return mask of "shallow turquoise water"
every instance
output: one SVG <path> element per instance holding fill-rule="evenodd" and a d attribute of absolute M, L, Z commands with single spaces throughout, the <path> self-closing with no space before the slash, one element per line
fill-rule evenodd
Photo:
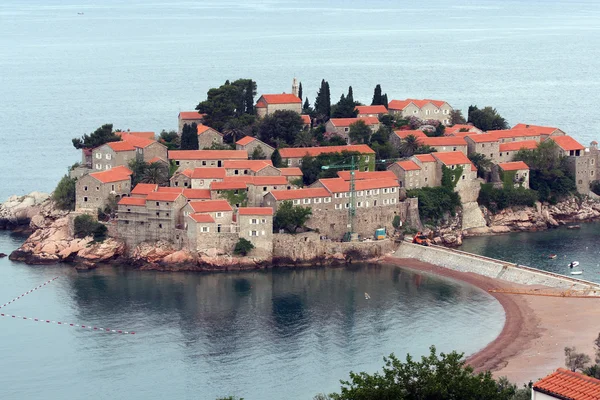
<path fill-rule="evenodd" d="M 12 262 L 0 258 L 0 297 L 3 303 L 56 276 L 57 280 L 0 310 L 14 315 L 137 331 L 136 335 L 120 335 L 89 331 L 78 328 L 0 317 L 0 399 L 46 398 L 53 399 L 92 397 L 96 399 L 213 399 L 218 395 L 236 394 L 247 399 L 310 399 L 315 393 L 339 390 L 338 379 L 347 378 L 349 370 L 373 372 L 381 367 L 383 356 L 393 352 L 402 357 L 408 352 L 416 356 L 424 354 L 433 343 L 442 351 L 458 350 L 470 354 L 482 348 L 501 332 L 505 316 L 500 305 L 485 292 L 461 283 L 409 272 L 398 267 L 360 265 L 350 268 L 295 270 L 217 274 L 159 273 L 109 268 L 80 273 L 63 266 L 29 266 Z M 8 253 L 20 243 L 20 238 L 0 232 L 0 252 Z M 371 300 L 365 300 L 364 292 L 370 293 Z"/>

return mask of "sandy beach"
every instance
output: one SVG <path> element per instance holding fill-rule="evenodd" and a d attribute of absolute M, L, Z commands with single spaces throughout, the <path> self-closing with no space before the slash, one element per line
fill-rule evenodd
<path fill-rule="evenodd" d="M 592 358 L 594 353 L 593 342 L 600 331 L 600 299 L 555 297 L 493 293 L 489 293 L 498 300 L 505 310 L 506 318 L 505 325 L 499 336 L 480 351 L 468 357 L 467 362 L 474 367 L 476 371 L 491 370 L 496 377 L 507 376 L 512 382 L 520 384 L 538 380 L 558 368 L 564 366 L 564 346 L 575 346 L 579 352 L 584 352 Z M 471 273 L 458 272 L 412 259 L 403 259 L 388 257 L 383 261 L 409 269 L 426 272 L 466 282 L 487 291 L 496 288 L 531 288 L 531 286 L 520 285 Z"/>

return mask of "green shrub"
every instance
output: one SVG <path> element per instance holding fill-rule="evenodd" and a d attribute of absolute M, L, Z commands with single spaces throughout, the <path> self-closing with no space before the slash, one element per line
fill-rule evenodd
<path fill-rule="evenodd" d="M 59 181 L 57 186 L 52 195 L 52 199 L 55 203 L 58 208 L 64 210 L 71 210 L 71 211 L 75 209 L 76 183 L 76 179 L 73 179 L 66 175 Z"/>
<path fill-rule="evenodd" d="M 597 180 L 590 183 L 590 187 L 591 191 L 597 195 L 600 195 L 600 181 Z"/>
<path fill-rule="evenodd" d="M 538 199 L 538 194 L 535 190 L 526 189 L 522 187 L 514 188 L 506 185 L 503 189 L 494 188 L 492 184 L 482 184 L 478 199 L 478 203 L 487 207 L 490 211 L 495 212 L 511 206 L 533 206 Z"/>
<path fill-rule="evenodd" d="M 453 190 L 446 187 L 426 187 L 424 188 L 407 190 L 407 197 L 416 197 L 419 201 L 419 211 L 420 217 L 424 220 L 431 220 L 436 221 L 440 219 L 448 212 L 453 214 L 458 206 L 460 206 L 460 196 L 455 192 Z"/>
<path fill-rule="evenodd" d="M 106 237 L 107 231 L 107 227 L 103 224 L 96 221 L 92 216 L 87 214 L 77 216 L 74 220 L 74 229 L 75 237 L 80 238 L 84 238 L 92 235 L 95 241 L 103 241 Z"/>
<path fill-rule="evenodd" d="M 234 254 L 238 255 L 245 256 L 251 251 L 254 249 L 254 245 L 251 242 L 244 238 L 240 238 L 238 242 L 236 244 L 234 250 Z"/>
<path fill-rule="evenodd" d="M 399 229 L 401 225 L 401 222 L 400 217 L 401 216 L 397 215 L 393 217 L 392 225 L 395 229 Z"/>

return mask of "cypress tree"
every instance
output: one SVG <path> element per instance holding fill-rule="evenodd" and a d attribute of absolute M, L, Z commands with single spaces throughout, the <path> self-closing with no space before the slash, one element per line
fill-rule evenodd
<path fill-rule="evenodd" d="M 354 107 L 353 90 L 351 86 L 349 86 L 348 93 L 348 95 L 346 97 L 346 101 Z"/>
<path fill-rule="evenodd" d="M 298 98 L 302 99 L 303 95 L 303 91 L 302 84 L 300 81 L 299 85 L 298 94 Z"/>
<path fill-rule="evenodd" d="M 181 142 L 180 146 L 181 150 L 198 150 L 199 148 L 197 129 L 196 122 L 191 125 L 185 124 L 182 130 Z"/>
<path fill-rule="evenodd" d="M 303 113 L 304 113 L 310 110 L 310 104 L 308 98 L 307 96 L 303 106 Z"/>
<path fill-rule="evenodd" d="M 325 98 L 324 110 L 324 114 L 328 120 L 331 114 L 331 103 L 330 88 L 329 84 L 326 80 L 325 83 L 325 93 L 324 100 Z"/>
<path fill-rule="evenodd" d="M 251 79 L 249 79 L 247 85 L 245 92 L 245 113 L 250 114 L 254 114 L 254 81 Z"/>
<path fill-rule="evenodd" d="M 275 168 L 281 168 L 285 166 L 283 165 L 282 164 L 282 159 L 281 157 L 278 149 L 277 149 L 272 153 L 271 158 L 272 163 Z"/>
<path fill-rule="evenodd" d="M 371 105 L 381 105 L 385 103 L 383 103 L 382 94 L 382 90 L 380 84 L 377 84 L 374 90 L 374 93 Z"/>
<path fill-rule="evenodd" d="M 323 79 L 321 83 L 321 86 L 317 94 L 317 97 L 315 103 L 315 109 L 316 113 L 325 119 L 328 119 L 331 114 L 331 108 L 330 95 L 329 84 Z"/>
<path fill-rule="evenodd" d="M 388 98 L 387 93 L 382 96 L 382 102 L 381 104 L 385 106 L 387 109 L 388 105 Z"/>

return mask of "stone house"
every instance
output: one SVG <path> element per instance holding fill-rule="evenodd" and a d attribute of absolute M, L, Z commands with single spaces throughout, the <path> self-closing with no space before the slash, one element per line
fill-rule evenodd
<path fill-rule="evenodd" d="M 203 200 L 211 200 L 211 193 L 209 189 L 184 189 L 183 191 L 183 195 L 186 199 L 188 202 L 198 200 L 196 201 Z"/>
<path fill-rule="evenodd" d="M 553 400 L 560 399 L 579 400 L 596 399 L 600 398 L 600 380 L 580 373 L 571 371 L 563 368 L 558 368 L 555 372 L 539 380 L 533 384 L 531 400 Z"/>
<path fill-rule="evenodd" d="M 355 181 L 355 204 L 356 208 L 364 208 L 385 206 L 396 204 L 399 198 L 399 182 L 395 179 L 369 179 Z M 310 188 L 324 187 L 332 196 L 332 205 L 334 210 L 349 210 L 351 203 L 351 199 L 350 182 L 340 178 L 319 179 Z"/>
<path fill-rule="evenodd" d="M 362 170 L 368 170 L 373 171 L 375 168 L 375 152 L 368 146 L 364 144 L 360 145 L 332 146 L 297 148 L 286 148 L 278 149 L 282 158 L 282 162 L 289 167 L 299 167 L 301 164 L 302 158 L 306 156 L 312 157 L 316 157 L 321 154 L 339 153 L 348 152 L 356 152 L 360 154 L 359 160 L 357 160 L 357 165 L 359 165 Z"/>
<path fill-rule="evenodd" d="M 441 185 L 441 176 L 438 175 L 437 170 L 437 160 L 430 154 L 422 154 L 420 155 L 415 155 L 410 159 L 417 164 L 421 169 L 419 173 L 420 179 L 420 187 L 433 187 Z"/>
<path fill-rule="evenodd" d="M 258 117 L 262 118 L 267 115 L 269 115 L 279 110 L 287 110 L 294 111 L 301 115 L 302 111 L 302 100 L 294 94 L 288 94 L 284 93 L 282 94 L 267 94 L 260 96 L 256 104 L 256 112 Z"/>
<path fill-rule="evenodd" d="M 193 169 L 185 169 L 176 171 L 170 179 L 170 186 L 173 187 L 191 188 L 191 180 Z"/>
<path fill-rule="evenodd" d="M 372 106 L 356 106 L 355 109 L 357 112 L 357 118 L 366 117 L 374 117 L 379 118 L 383 115 L 388 114 L 387 108 L 383 105 L 376 105 Z"/>
<path fill-rule="evenodd" d="M 422 183 L 421 174 L 421 168 L 415 161 L 411 160 L 405 160 L 403 161 L 399 161 L 392 164 L 388 167 L 388 171 L 393 172 L 399 183 L 400 188 L 403 188 L 407 190 L 419 188 L 423 187 Z"/>
<path fill-rule="evenodd" d="M 263 258 L 267 258 L 271 257 L 273 249 L 273 209 L 269 207 L 243 207 L 238 209 L 237 216 L 237 221 L 239 228 L 239 237 L 249 241 L 255 246 L 250 255 L 257 255 Z"/>
<path fill-rule="evenodd" d="M 456 124 L 450 127 L 446 127 L 444 133 L 445 136 L 464 136 L 468 134 L 482 134 L 483 131 L 471 124 Z"/>
<path fill-rule="evenodd" d="M 233 216 L 233 209 L 226 200 L 207 200 L 205 201 L 190 201 L 184 206 L 182 211 L 184 221 L 189 215 L 196 214 L 206 214 L 211 216 L 215 223 L 216 233 L 224 232 L 231 232 L 236 230 L 232 228 Z"/>
<path fill-rule="evenodd" d="M 148 163 L 155 161 L 161 160 L 166 162 L 167 158 L 167 147 L 153 139 L 149 139 L 144 137 L 136 136 L 132 134 L 122 134 L 121 136 L 122 140 L 131 144 L 136 148 L 138 160 Z"/>
<path fill-rule="evenodd" d="M 513 161 L 513 157 L 519 150 L 523 149 L 532 150 L 537 148 L 538 142 L 531 140 L 526 140 L 528 141 L 523 141 L 504 143 L 499 144 L 499 155 L 497 158 L 497 162 L 506 162 Z"/>
<path fill-rule="evenodd" d="M 515 125 L 512 129 L 532 129 L 538 132 L 542 141 L 546 139 L 551 136 L 564 136 L 567 134 L 559 128 L 535 125 L 520 123 Z"/>
<path fill-rule="evenodd" d="M 104 209 L 113 195 L 118 201 L 121 197 L 129 196 L 131 189 L 131 176 L 132 172 L 127 168 L 123 166 L 119 166 L 108 170 L 91 173 L 80 178 L 76 182 L 76 201 L 75 210 L 80 211 L 86 210 L 96 213 L 98 209 Z"/>
<path fill-rule="evenodd" d="M 125 197 L 120 200 L 117 206 L 117 231 L 118 237 L 124 240 L 131 249 L 148 238 L 148 212 L 146 206 L 146 201 L 145 197 Z"/>
<path fill-rule="evenodd" d="M 270 160 L 271 156 L 275 150 L 273 147 L 263 142 L 255 137 L 245 136 L 236 142 L 236 150 L 242 150 L 248 152 L 248 158 L 252 160 L 253 153 L 258 149 L 260 149 L 264 155 L 266 160 Z"/>
<path fill-rule="evenodd" d="M 163 191 L 170 188 L 159 188 L 157 192 L 153 192 L 147 195 L 146 200 L 146 205 L 148 218 L 147 231 L 147 237 L 146 241 L 152 241 L 163 240 L 171 242 L 175 242 L 180 239 L 182 225 L 181 210 L 187 204 L 187 200 L 181 192 Z"/>
<path fill-rule="evenodd" d="M 363 121 L 371 130 L 373 134 L 375 132 L 379 129 L 380 123 L 378 117 L 362 117 L 360 118 L 332 118 L 327 122 L 325 126 L 326 132 L 334 133 L 341 137 L 345 139 L 347 143 L 350 143 L 349 133 L 351 125 L 359 121 Z"/>
<path fill-rule="evenodd" d="M 263 203 L 264 207 L 271 207 L 275 213 L 280 205 L 286 201 L 291 201 L 295 205 L 300 205 L 306 207 L 310 207 L 313 211 L 320 210 L 326 210 L 333 209 L 332 202 L 332 196 L 329 191 L 322 187 L 316 188 L 305 188 L 294 190 L 275 190 L 268 193 L 264 196 Z"/>
<path fill-rule="evenodd" d="M 464 203 L 476 201 L 478 197 L 480 188 L 480 183 L 477 177 L 477 170 L 464 153 L 457 151 L 452 152 L 442 152 L 430 153 L 436 160 L 436 174 L 439 178 L 440 185 L 443 174 L 443 165 L 451 170 L 454 170 L 460 167 L 462 168 L 462 174 L 457 179 L 456 185 L 454 190 L 461 196 L 461 202 Z"/>
<path fill-rule="evenodd" d="M 212 128 L 202 124 L 198 124 L 197 127 L 198 141 L 200 150 L 206 150 L 210 149 L 213 144 L 219 145 L 223 145 L 223 137 L 221 133 Z"/>
<path fill-rule="evenodd" d="M 525 162 L 521 161 L 501 163 L 497 164 L 501 170 L 501 171 L 510 173 L 514 175 L 513 179 L 515 188 L 522 187 L 529 190 L 529 168 Z"/>
<path fill-rule="evenodd" d="M 388 110 L 390 114 L 406 118 L 412 116 L 414 116 L 422 120 L 427 120 L 432 119 L 437 120 L 446 125 L 450 125 L 450 114 L 453 109 L 447 102 L 439 100 L 434 100 L 426 99 L 422 100 L 412 99 L 408 99 L 404 100 L 391 100 L 388 105 Z"/>
<path fill-rule="evenodd" d="M 191 125 L 195 122 L 199 126 L 202 122 L 203 118 L 205 114 L 201 114 L 196 111 L 181 111 L 178 116 L 178 133 L 181 137 L 183 126 L 186 124 Z"/>
<path fill-rule="evenodd" d="M 394 173 L 390 171 L 366 171 L 368 172 L 360 171 L 354 171 L 354 180 L 381 179 L 397 179 Z M 337 176 L 347 181 L 351 181 L 351 171 L 347 170 L 341 170 L 337 172 Z"/>
<path fill-rule="evenodd" d="M 279 170 L 273 166 L 271 160 L 229 160 L 223 162 L 223 167 L 226 171 L 226 176 L 240 176 L 244 175 L 257 176 L 257 175 L 264 176 L 278 176 L 281 174 Z"/>
<path fill-rule="evenodd" d="M 301 116 L 303 123 L 303 127 L 305 130 L 309 130 L 311 128 L 312 122 L 310 115 L 305 114 L 301 114 Z"/>
<path fill-rule="evenodd" d="M 149 193 L 157 191 L 159 186 L 156 184 L 154 184 L 138 183 L 132 190 L 130 194 L 131 197 L 140 198 L 144 198 L 144 200 Z"/>
<path fill-rule="evenodd" d="M 420 138 L 419 141 L 420 144 L 429 146 L 433 148 L 438 152 L 453 152 L 457 151 L 461 152 L 465 155 L 467 155 L 468 147 L 464 137 L 442 136 L 440 137 L 430 137 Z"/>
<path fill-rule="evenodd" d="M 281 175 L 286 177 L 289 182 L 295 181 L 299 179 L 303 179 L 303 175 L 301 169 L 297 167 L 289 167 L 285 168 L 278 168 L 280 172 Z"/>
<path fill-rule="evenodd" d="M 211 167 L 222 167 L 225 160 L 246 160 L 248 157 L 247 152 L 238 150 L 172 150 L 168 152 L 168 158 L 173 161 L 181 169 L 187 169 Z"/>
<path fill-rule="evenodd" d="M 552 136 L 547 139 L 552 140 L 557 146 L 557 151 L 560 156 L 566 157 L 569 167 L 575 178 L 576 187 L 578 192 L 582 194 L 590 194 L 590 183 L 598 178 L 596 171 L 597 167 L 597 158 L 590 155 L 598 152 L 589 151 L 585 151 L 585 147 L 578 142 L 573 138 L 569 136 Z"/>
<path fill-rule="evenodd" d="M 248 184 L 246 180 L 251 180 L 253 177 L 244 177 L 245 179 L 224 181 L 211 183 L 210 187 L 211 197 L 212 200 L 226 200 L 235 208 L 248 205 Z M 238 197 L 230 197 L 233 195 Z"/>
<path fill-rule="evenodd" d="M 406 137 L 411 135 L 420 138 L 426 138 L 427 136 L 423 131 L 419 130 L 395 130 L 390 134 L 389 141 L 395 148 L 399 149 L 402 142 Z"/>
<path fill-rule="evenodd" d="M 485 134 L 474 134 L 463 137 L 467 141 L 468 151 L 468 155 L 478 153 L 483 155 L 491 160 L 495 163 L 499 162 L 499 148 L 500 144 L 499 141 L 495 135 Z"/>
<path fill-rule="evenodd" d="M 192 189 L 210 189 L 212 182 L 218 182 L 223 181 L 226 175 L 226 172 L 225 168 L 194 168 L 190 176 L 190 184 Z"/>
<path fill-rule="evenodd" d="M 541 133 L 535 129 L 527 128 L 522 128 L 516 129 L 512 129 L 502 130 L 496 130 L 488 131 L 487 133 L 495 136 L 498 140 L 500 144 L 505 143 L 521 141 L 529 141 L 533 140 L 539 143 L 541 140 Z"/>
<path fill-rule="evenodd" d="M 262 206 L 263 198 L 265 194 L 275 190 L 291 190 L 296 187 L 289 183 L 286 177 L 282 176 L 232 176 L 226 178 L 221 182 L 215 182 L 211 184 L 211 198 L 215 199 L 219 199 L 223 198 L 224 192 L 231 192 L 236 195 L 246 192 L 246 200 L 247 206 L 254 207 L 258 207 Z M 240 203 L 235 206 L 241 206 Z"/>
<path fill-rule="evenodd" d="M 119 166 L 125 166 L 129 165 L 129 162 L 137 159 L 137 150 L 131 143 L 124 141 L 118 141 L 116 142 L 110 142 L 95 148 L 92 151 L 92 171 L 98 171 L 107 170 Z"/>

